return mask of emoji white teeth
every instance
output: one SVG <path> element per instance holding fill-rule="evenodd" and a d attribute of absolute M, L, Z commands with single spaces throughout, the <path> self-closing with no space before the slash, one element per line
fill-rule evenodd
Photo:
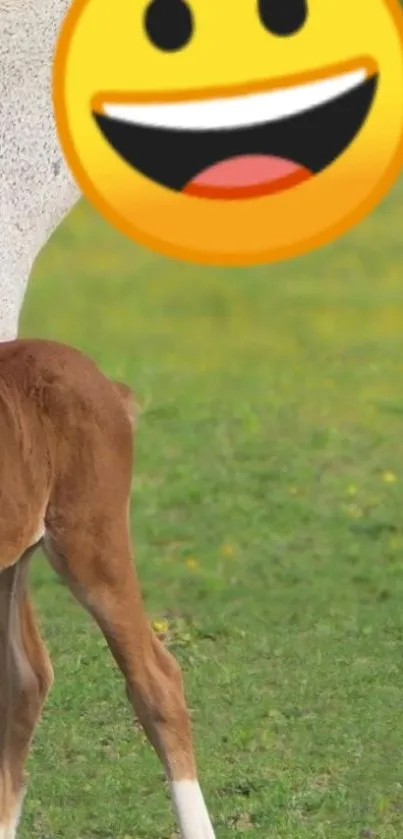
<path fill-rule="evenodd" d="M 103 112 L 108 116 L 122 121 L 145 126 L 199 131 L 246 127 L 271 122 L 304 112 L 327 102 L 357 87 L 368 76 L 365 68 L 360 68 L 354 71 L 295 86 L 279 88 L 263 92 L 241 96 L 232 96 L 184 102 L 153 104 L 114 104 L 106 101 L 103 106 Z"/>

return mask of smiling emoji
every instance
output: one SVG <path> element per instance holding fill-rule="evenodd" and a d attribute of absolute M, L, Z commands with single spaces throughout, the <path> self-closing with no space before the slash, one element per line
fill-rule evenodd
<path fill-rule="evenodd" d="M 368 214 L 390 189 L 403 163 L 403 12 L 397 0 L 195 0 L 74 0 L 61 29 L 54 65 L 54 102 L 56 119 L 65 156 L 80 187 L 104 217 L 129 237 L 162 253 L 196 262 L 233 265 L 266 263 L 302 254 L 336 238 Z"/>

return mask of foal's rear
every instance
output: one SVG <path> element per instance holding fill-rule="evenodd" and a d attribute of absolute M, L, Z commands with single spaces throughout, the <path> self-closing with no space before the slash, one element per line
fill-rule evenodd
<path fill-rule="evenodd" d="M 21 340 L 0 344 L 0 839 L 14 839 L 24 794 L 24 768 L 34 730 L 53 679 L 53 668 L 38 630 L 28 592 L 28 565 L 35 548 L 42 545 L 54 569 L 63 577 L 74 595 L 96 620 L 125 679 L 127 694 L 135 712 L 163 764 L 169 780 L 175 811 L 183 839 L 214 839 L 213 830 L 198 783 L 189 722 L 179 665 L 154 635 L 146 616 L 132 558 L 129 528 L 129 505 L 132 470 L 132 433 L 136 407 L 129 388 L 108 380 L 86 356 L 66 346 L 47 341 Z"/>

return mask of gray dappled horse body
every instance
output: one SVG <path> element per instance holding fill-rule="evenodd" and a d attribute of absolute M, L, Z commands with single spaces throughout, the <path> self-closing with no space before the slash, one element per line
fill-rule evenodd
<path fill-rule="evenodd" d="M 69 5 L 69 0 L 0 0 L 0 341 L 16 338 L 20 313 L 33 264 L 37 256 L 53 231 L 79 199 L 80 193 L 64 161 L 57 137 L 53 113 L 51 90 L 51 76 L 53 55 L 60 25 Z"/>

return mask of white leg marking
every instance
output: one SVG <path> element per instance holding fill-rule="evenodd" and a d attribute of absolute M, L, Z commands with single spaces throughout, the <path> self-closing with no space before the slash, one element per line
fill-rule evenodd
<path fill-rule="evenodd" d="M 177 817 L 182 839 L 215 839 L 215 835 L 199 784 L 197 780 L 172 781 L 171 788 L 172 798 Z"/>

